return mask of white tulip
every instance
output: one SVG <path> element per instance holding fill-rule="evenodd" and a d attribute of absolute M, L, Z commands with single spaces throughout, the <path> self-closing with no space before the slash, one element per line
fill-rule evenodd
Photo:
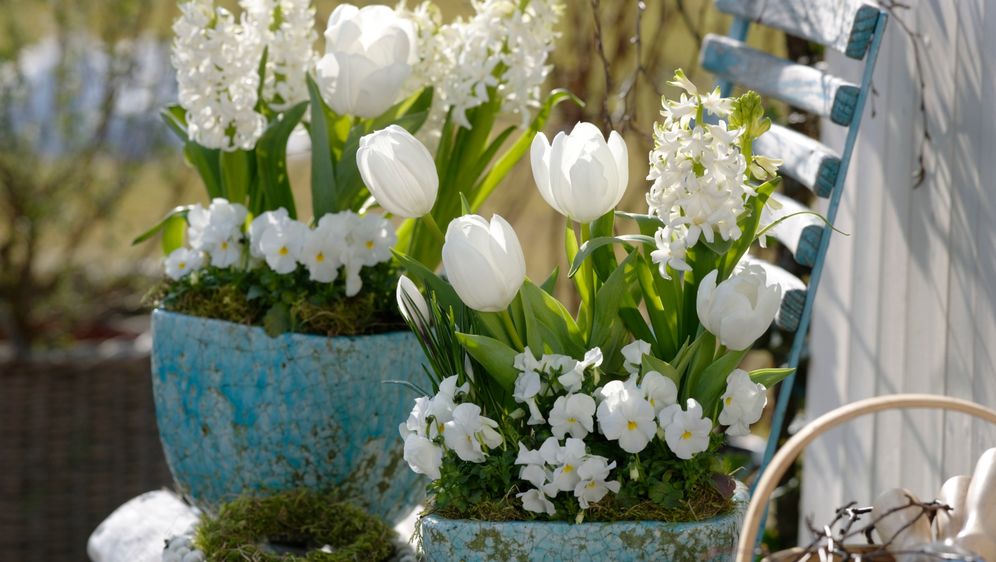
<path fill-rule="evenodd" d="M 666 443 L 671 451 L 679 458 L 685 460 L 691 459 L 694 455 L 707 449 L 709 445 L 709 437 L 712 427 L 712 422 L 703 416 L 701 405 L 694 399 L 688 399 L 685 411 L 677 404 L 669 406 L 659 413 L 660 426 L 664 429 Z"/>
<path fill-rule="evenodd" d="M 415 325 L 419 330 L 424 332 L 430 319 L 430 313 L 428 304 L 416 285 L 406 275 L 401 275 L 398 282 L 396 290 L 396 296 L 399 309 L 404 318 Z"/>
<path fill-rule="evenodd" d="M 316 77 L 324 98 L 331 108 L 339 114 L 370 118 L 378 116 L 395 103 L 417 57 L 414 24 L 410 21 L 400 17 L 391 8 L 381 5 L 368 6 L 361 9 L 349 4 L 340 4 L 330 15 L 325 35 L 326 53 L 316 65 Z"/>
<path fill-rule="evenodd" d="M 358 169 L 365 184 L 379 205 L 389 212 L 400 217 L 413 218 L 420 217 L 430 212 L 437 197 L 439 180 L 434 161 L 428 149 L 405 129 L 397 125 L 391 125 L 386 128 L 376 131 L 361 138 L 356 156 Z"/>
<path fill-rule="evenodd" d="M 748 265 L 717 285 L 718 270 L 711 271 L 700 282 L 697 295 L 697 313 L 702 324 L 708 331 L 716 336 L 720 343 L 732 350 L 743 350 L 748 348 L 767 330 L 779 309 L 781 302 L 781 291 L 777 285 L 767 285 L 765 270 L 758 265 Z"/>
<path fill-rule="evenodd" d="M 474 310 L 492 312 L 504 311 L 516 296 L 525 279 L 525 261 L 519 241 L 514 231 L 507 221 L 498 215 L 493 216 L 490 223 L 478 215 L 466 215 L 452 220 L 448 226 L 442 251 L 442 259 L 445 271 L 457 294 L 466 305 Z"/>
<path fill-rule="evenodd" d="M 203 254 L 199 251 L 182 247 L 171 252 L 164 262 L 166 275 L 173 280 L 177 280 L 199 269 L 203 266 Z"/>
<path fill-rule="evenodd" d="M 585 223 L 591 222 L 615 208 L 624 194 L 628 181 L 628 154 L 625 142 L 619 133 L 613 131 L 606 140 L 599 129 L 591 123 L 578 122 L 570 134 L 558 133 L 551 144 L 543 132 L 537 133 L 532 142 L 530 159 L 534 178 L 541 195 L 551 207 L 573 220 Z"/>
<path fill-rule="evenodd" d="M 727 378 L 727 388 L 721 398 L 723 407 L 718 419 L 719 424 L 729 426 L 726 431 L 727 435 L 736 436 L 748 435 L 750 431 L 749 426 L 759 420 L 767 401 L 766 389 L 764 385 L 752 382 L 748 373 L 740 369 L 735 369 Z"/>

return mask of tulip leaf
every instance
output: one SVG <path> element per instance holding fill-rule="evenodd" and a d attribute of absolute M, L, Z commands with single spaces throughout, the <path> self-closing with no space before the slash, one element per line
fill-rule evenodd
<path fill-rule="evenodd" d="M 361 124 L 356 124 L 350 131 L 342 150 L 342 154 L 335 166 L 335 210 L 358 210 L 368 195 L 359 173 L 356 157 L 359 146 L 360 138 L 366 134 L 366 128 Z"/>
<path fill-rule="evenodd" d="M 313 79 L 309 74 L 307 81 L 310 99 L 310 131 L 312 150 L 311 175 L 311 184 L 313 215 L 317 218 L 336 211 L 335 203 L 336 197 L 335 175 L 332 158 L 332 151 L 330 141 L 330 124 L 319 89 Z"/>
<path fill-rule="evenodd" d="M 272 122 L 256 144 L 257 165 L 259 185 L 266 205 L 260 205 L 250 197 L 251 211 L 257 215 L 264 211 L 285 208 L 292 219 L 297 217 L 296 208 L 288 174 L 286 156 L 288 140 L 294 129 L 301 120 L 308 108 L 308 102 L 301 102 L 283 113 L 279 120 Z"/>
<path fill-rule="evenodd" d="M 625 326 L 635 338 L 651 343 L 653 348 L 657 349 L 656 336 L 647 324 L 639 309 L 635 306 L 622 306 L 619 310 L 619 316 Z"/>
<path fill-rule="evenodd" d="M 621 342 L 626 333 L 618 312 L 628 293 L 628 288 L 633 286 L 636 272 L 633 266 L 634 262 L 640 255 L 636 252 L 632 252 L 612 273 L 596 294 L 594 299 L 592 328 L 588 343 L 588 348 L 600 347 L 607 358 L 614 356 L 621 346 Z"/>
<path fill-rule="evenodd" d="M 500 157 L 481 182 L 474 195 L 473 208 L 479 208 L 491 193 L 529 149 L 533 139 L 538 132 L 542 130 L 554 107 L 564 101 L 571 100 L 580 107 L 584 107 L 584 102 L 572 93 L 563 89 L 554 89 L 549 95 L 528 128 L 504 154 Z"/>
<path fill-rule="evenodd" d="M 183 246 L 187 224 L 185 214 L 173 214 L 165 219 L 162 224 L 162 248 L 165 255 L 168 255 L 175 250 Z"/>
<path fill-rule="evenodd" d="M 458 295 L 451 285 L 416 260 L 405 254 L 396 251 L 392 251 L 395 257 L 407 273 L 418 279 L 424 287 L 433 292 L 444 312 L 450 309 L 459 309 L 464 306 Z"/>
<path fill-rule="evenodd" d="M 600 280 L 604 282 L 612 273 L 616 268 L 618 264 L 613 251 L 611 248 L 604 247 L 598 249 L 593 252 L 592 257 L 595 272 Z M 591 223 L 591 235 L 593 238 L 604 237 L 610 237 L 614 235 L 614 211 L 611 210 Z"/>
<path fill-rule="evenodd" d="M 560 269 L 559 266 L 555 266 L 552 272 L 540 286 L 545 292 L 552 295 L 555 289 L 558 278 Z"/>
<path fill-rule="evenodd" d="M 553 353 L 564 354 L 574 357 L 581 357 L 586 350 L 584 336 L 573 317 L 559 301 L 527 279 L 520 290 L 525 318 L 527 340 L 534 353 L 544 353 L 547 348 Z"/>
<path fill-rule="evenodd" d="M 660 228 L 665 227 L 665 223 L 658 217 L 654 215 L 642 214 L 619 211 L 615 211 L 615 216 L 626 218 L 636 222 L 642 234 L 652 236 Z"/>
<path fill-rule="evenodd" d="M 676 309 L 666 307 L 657 289 L 654 278 L 655 276 L 645 259 L 641 259 L 637 269 L 637 278 L 650 322 L 653 327 L 656 342 L 655 351 L 659 356 L 670 357 L 674 356 L 677 328 L 677 318 Z"/>
<path fill-rule="evenodd" d="M 681 382 L 681 375 L 676 368 L 664 360 L 649 354 L 644 354 L 641 369 L 644 374 L 650 371 L 655 371 L 670 379 L 675 383 L 676 387 L 680 388 Z"/>
<path fill-rule="evenodd" d="M 750 350 L 749 348 L 744 350 L 728 352 L 714 361 L 700 373 L 689 378 L 688 384 L 691 388 L 689 397 L 694 398 L 701 404 L 706 415 L 710 416 L 714 410 L 726 386 L 726 379 L 740 363 Z"/>
<path fill-rule="evenodd" d="M 184 219 L 192 206 L 190 205 L 185 205 L 176 207 L 170 211 L 155 225 L 137 237 L 132 241 L 132 245 L 136 245 L 145 242 L 164 229 L 172 218 L 178 216 Z"/>
<path fill-rule="evenodd" d="M 767 388 L 771 388 L 776 384 L 793 373 L 796 370 L 793 368 L 767 368 L 763 369 L 758 369 L 750 372 L 749 375 L 752 381 L 763 385 Z"/>
<path fill-rule="evenodd" d="M 431 86 L 422 89 L 396 104 L 370 122 L 369 130 L 374 131 L 383 129 L 393 124 L 399 125 L 414 134 L 418 131 L 428 117 L 432 104 L 434 92 Z"/>
<path fill-rule="evenodd" d="M 252 180 L 253 170 L 255 166 L 255 157 L 252 152 L 239 149 L 232 151 L 221 151 L 220 158 L 222 185 L 225 196 L 231 203 L 246 204 L 249 191 L 249 185 Z"/>
<path fill-rule="evenodd" d="M 460 343 L 473 358 L 484 367 L 488 375 L 493 379 L 507 392 L 512 392 L 518 372 L 514 367 L 514 360 L 517 353 L 514 349 L 495 339 L 486 336 L 456 332 L 455 336 Z"/>
<path fill-rule="evenodd" d="M 573 257 L 569 277 L 574 277 L 586 258 L 592 254 L 597 249 L 613 244 L 622 244 L 628 247 L 632 248 L 634 243 L 640 243 L 648 245 L 656 245 L 653 237 L 640 234 L 626 234 L 628 235 L 610 236 L 592 238 L 584 243 Z"/>

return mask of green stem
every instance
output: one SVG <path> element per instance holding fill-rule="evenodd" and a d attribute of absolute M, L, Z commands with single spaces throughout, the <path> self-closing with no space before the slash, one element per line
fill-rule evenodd
<path fill-rule="evenodd" d="M 704 118 L 704 107 L 701 102 L 701 98 L 698 98 L 699 103 L 698 103 L 696 111 L 695 122 L 696 126 L 701 127 L 705 127 Z"/>
<path fill-rule="evenodd" d="M 518 351 L 524 351 L 524 346 L 521 339 L 518 334 L 509 312 L 506 308 L 498 313 L 507 334 Z"/>
<path fill-rule="evenodd" d="M 588 308 L 591 313 L 589 315 L 589 333 L 593 323 L 594 309 L 593 305 L 595 298 L 596 282 L 594 272 L 593 263 L 590 255 L 582 264 L 583 276 L 588 283 L 589 293 L 591 301 Z M 583 247 L 585 243 L 591 239 L 591 227 L 589 223 L 580 223 L 581 238 L 579 247 Z"/>
<path fill-rule="evenodd" d="M 420 222 L 428 227 L 431 234 L 440 242 L 445 242 L 445 235 L 435 220 L 431 213 L 428 213 L 420 218 Z"/>

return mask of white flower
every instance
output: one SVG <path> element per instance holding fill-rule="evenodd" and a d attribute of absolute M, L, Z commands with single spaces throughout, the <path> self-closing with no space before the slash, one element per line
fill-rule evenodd
<path fill-rule="evenodd" d="M 351 297 L 357 294 L 362 287 L 362 281 L 360 274 L 362 267 L 370 267 L 391 259 L 391 247 L 396 243 L 396 234 L 390 222 L 381 215 L 370 213 L 361 216 L 350 212 L 341 213 L 348 214 L 349 218 L 344 241 L 345 247 L 342 256 L 346 278 L 346 296 Z"/>
<path fill-rule="evenodd" d="M 555 515 L 556 511 L 553 504 L 540 489 L 530 489 L 525 492 L 519 493 L 515 496 L 520 499 L 525 510 L 536 513 L 544 513 L 550 516 Z"/>
<path fill-rule="evenodd" d="M 642 395 L 638 388 L 632 384 L 625 384 L 620 381 L 612 381 L 603 388 L 604 398 L 597 408 L 597 417 L 601 433 L 609 440 L 618 440 L 620 447 L 628 453 L 638 453 L 644 449 L 656 433 L 655 413 L 653 407 Z"/>
<path fill-rule="evenodd" d="M 420 331 L 425 332 L 427 328 L 426 324 L 430 322 L 431 316 L 428 304 L 422 294 L 414 283 L 405 275 L 401 275 L 398 281 L 396 292 L 396 297 L 399 310 L 405 319 L 415 325 Z"/>
<path fill-rule="evenodd" d="M 669 406 L 662 411 L 659 416 L 661 426 L 664 430 L 666 444 L 677 457 L 684 460 L 691 459 L 694 455 L 707 449 L 709 445 L 709 437 L 712 427 L 712 423 L 709 419 L 704 417 L 700 404 L 694 399 L 688 399 L 685 411 L 677 404 Z"/>
<path fill-rule="evenodd" d="M 699 284 L 696 304 L 700 323 L 725 346 L 732 350 L 745 350 L 769 328 L 781 305 L 781 290 L 776 284 L 768 285 L 764 269 L 758 265 L 747 265 L 716 286 L 718 271 L 714 270 L 705 276 Z"/>
<path fill-rule="evenodd" d="M 417 60 L 414 26 L 412 22 L 397 15 L 391 8 L 381 5 L 367 6 L 361 9 L 349 4 L 340 4 L 330 15 L 325 33 L 326 53 L 316 65 L 316 77 L 325 100 L 336 113 L 367 118 L 376 117 L 392 106 L 399 97 L 403 84 L 411 72 L 411 63 Z"/>
<path fill-rule="evenodd" d="M 486 455 L 484 447 L 491 449 L 502 445 L 502 436 L 495 430 L 498 426 L 497 422 L 481 415 L 481 407 L 471 403 L 465 403 L 456 406 L 452 412 L 453 419 L 444 424 L 445 429 L 443 433 L 445 443 L 447 447 L 455 452 L 461 460 L 478 463 L 484 462 Z"/>
<path fill-rule="evenodd" d="M 327 214 L 320 219 L 317 226 L 306 233 L 300 256 L 300 262 L 307 267 L 311 280 L 323 283 L 332 283 L 337 277 L 339 268 L 342 264 L 343 240 L 347 226 L 338 215 Z"/>
<path fill-rule="evenodd" d="M 258 68 L 264 47 L 263 40 L 256 25 L 243 25 L 225 8 L 215 8 L 210 0 L 193 0 L 178 4 L 181 14 L 173 24 L 174 37 L 171 53 L 171 63 L 176 70 L 179 102 L 184 109 L 189 139 L 205 147 L 230 151 L 253 148 L 266 126 L 266 118 L 255 110 L 258 101 L 259 77 Z"/>
<path fill-rule="evenodd" d="M 242 255 L 243 245 L 236 236 L 232 238 L 220 241 L 205 249 L 210 257 L 211 266 L 222 268 L 230 267 L 238 263 Z"/>
<path fill-rule="evenodd" d="M 727 378 L 727 389 L 721 398 L 723 407 L 718 419 L 719 424 L 729 426 L 725 432 L 730 436 L 748 435 L 750 431 L 749 426 L 759 420 L 767 401 L 766 389 L 764 385 L 752 381 L 748 373 L 737 368 Z"/>
<path fill-rule="evenodd" d="M 430 212 L 435 202 L 438 191 L 439 179 L 433 158 L 426 147 L 406 130 L 398 125 L 391 125 L 386 128 L 376 131 L 361 138 L 356 158 L 359 171 L 371 194 L 386 211 L 401 217 L 420 217 Z"/>
<path fill-rule="evenodd" d="M 274 211 L 267 211 L 254 218 L 249 227 L 250 251 L 252 257 L 262 259 L 265 254 L 260 246 L 260 242 L 265 231 L 271 228 L 283 228 L 287 221 L 291 220 L 287 211 L 285 208 L 280 208 Z"/>
<path fill-rule="evenodd" d="M 565 442 L 564 446 L 560 448 L 558 458 L 558 466 L 554 469 L 549 482 L 543 489 L 546 494 L 552 497 L 561 491 L 572 491 L 579 481 L 578 469 L 588 457 L 584 443 L 581 439 L 569 438 Z"/>
<path fill-rule="evenodd" d="M 649 371 L 643 377 L 640 387 L 649 402 L 654 409 L 656 415 L 660 413 L 663 409 L 677 402 L 678 396 L 678 389 L 674 381 L 667 377 L 656 371 Z"/>
<path fill-rule="evenodd" d="M 526 424 L 535 425 L 546 422 L 536 403 L 536 397 L 542 391 L 542 386 L 539 374 L 534 371 L 528 371 L 519 374 L 516 379 L 513 392 L 513 399 L 517 402 L 526 404 L 529 408 L 530 416 Z"/>
<path fill-rule="evenodd" d="M 263 88 L 263 99 L 276 111 L 285 111 L 297 103 L 308 99 L 306 76 L 315 63 L 316 55 L 312 47 L 317 35 L 314 28 L 315 11 L 309 0 L 256 0 L 251 2 L 243 0 L 249 24 L 254 26 L 266 45 L 267 55 Z"/>
<path fill-rule="evenodd" d="M 670 280 L 671 276 L 667 269 L 669 267 L 675 271 L 692 271 L 691 266 L 686 262 L 687 252 L 687 228 L 683 225 L 672 227 L 663 227 L 658 229 L 655 234 L 656 249 L 650 253 L 653 262 L 658 264 L 660 275 L 665 279 Z"/>
<path fill-rule="evenodd" d="M 233 204 L 223 198 L 214 198 L 207 209 L 197 203 L 188 211 L 187 220 L 189 225 L 188 232 L 188 238 L 192 248 L 205 251 L 210 251 L 218 246 L 222 242 L 236 240 L 241 236 L 244 223 L 248 213 L 247 209 L 241 204 Z"/>
<path fill-rule="evenodd" d="M 428 438 L 414 434 L 405 437 L 403 457 L 415 473 L 427 475 L 430 479 L 435 480 L 440 479 L 440 467 L 442 463 L 443 449 Z"/>
<path fill-rule="evenodd" d="M 466 395 L 469 391 L 469 383 L 457 386 L 458 377 L 454 375 L 441 380 L 437 393 L 430 401 L 425 412 L 427 416 L 432 416 L 440 426 L 451 420 L 453 411 L 456 407 L 456 398 L 460 395 Z"/>
<path fill-rule="evenodd" d="M 587 351 L 582 361 L 576 361 L 565 356 L 549 356 L 548 364 L 561 367 L 563 374 L 558 377 L 558 382 L 564 387 L 567 392 L 572 393 L 580 391 L 584 380 L 584 374 L 588 369 L 598 367 L 603 363 L 603 355 L 600 348 L 596 347 Z M 561 358 L 566 359 L 566 361 L 560 361 Z"/>
<path fill-rule="evenodd" d="M 596 409 L 595 401 L 591 396 L 584 394 L 573 394 L 568 396 L 558 396 L 551 410 L 549 421 L 553 435 L 560 439 L 568 434 L 581 440 L 594 430 L 593 419 Z"/>
<path fill-rule="evenodd" d="M 560 213 L 574 220 L 585 223 L 591 222 L 615 208 L 624 194 L 628 181 L 628 161 L 626 143 L 616 131 L 611 132 L 607 141 L 598 128 L 591 123 L 578 122 L 570 134 L 558 133 L 551 144 L 542 132 L 536 134 L 531 145 L 531 160 L 533 176 L 541 195 L 548 204 Z"/>
<path fill-rule="evenodd" d="M 259 248 L 270 268 L 277 273 L 286 274 L 295 270 L 303 248 L 308 229 L 304 224 L 291 219 L 287 219 L 265 229 L 259 241 Z"/>
<path fill-rule="evenodd" d="M 445 271 L 457 294 L 465 304 L 474 310 L 491 312 L 504 311 L 515 297 L 525 279 L 525 261 L 519 241 L 512 227 L 500 216 L 494 215 L 489 223 L 477 215 L 466 215 L 452 220 L 448 226 L 442 251 L 442 259 Z"/>
<path fill-rule="evenodd" d="M 203 254 L 199 251 L 182 247 L 174 250 L 168 255 L 164 262 L 166 275 L 172 279 L 177 280 L 199 269 L 203 266 Z"/>
<path fill-rule="evenodd" d="M 438 434 L 438 430 L 435 426 L 431 427 L 428 418 L 431 398 L 424 396 L 415 399 L 415 403 L 407 419 L 399 425 L 399 433 L 403 439 L 413 434 L 433 438 Z"/>
<path fill-rule="evenodd" d="M 608 492 L 618 493 L 621 485 L 618 481 L 607 481 L 611 470 L 617 466 L 615 462 L 608 463 L 604 457 L 590 455 L 577 469 L 579 480 L 574 489 L 574 494 L 578 499 L 580 509 L 588 509 L 591 503 L 596 503 L 602 500 Z"/>
<path fill-rule="evenodd" d="M 638 339 L 623 347 L 621 351 L 624 358 L 624 367 L 627 372 L 631 374 L 639 373 L 643 360 L 643 356 L 651 354 L 651 344 L 642 340 Z"/>

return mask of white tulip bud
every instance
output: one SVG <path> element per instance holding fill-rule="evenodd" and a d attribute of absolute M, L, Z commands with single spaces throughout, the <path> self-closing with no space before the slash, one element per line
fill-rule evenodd
<path fill-rule="evenodd" d="M 438 191 L 439 181 L 434 161 L 428 149 L 405 129 L 397 125 L 391 125 L 384 129 L 376 131 L 361 138 L 356 156 L 358 169 L 365 184 L 381 207 L 395 215 L 408 218 L 420 217 L 430 212 L 435 202 Z"/>
<path fill-rule="evenodd" d="M 406 275 L 401 275 L 397 284 L 396 295 L 399 309 L 404 318 L 421 330 L 425 330 L 425 323 L 429 322 L 430 314 L 428 305 L 425 299 L 414 283 Z"/>
<path fill-rule="evenodd" d="M 745 350 L 767 330 L 779 309 L 781 302 L 781 292 L 777 285 L 767 285 L 765 270 L 758 265 L 749 265 L 717 285 L 718 270 L 711 271 L 700 282 L 697 295 L 697 313 L 703 326 L 719 340 L 721 344 L 732 350 Z"/>
<path fill-rule="evenodd" d="M 591 123 L 578 122 L 570 134 L 558 133 L 551 144 L 543 133 L 537 133 L 532 142 L 530 156 L 534 179 L 541 194 L 548 204 L 560 213 L 576 221 L 587 223 L 596 219 L 615 208 L 624 194 L 628 181 L 628 152 L 625 142 L 619 133 L 613 131 L 606 140 L 599 129 Z"/>
<path fill-rule="evenodd" d="M 458 295 L 465 304 L 474 310 L 496 312 L 505 310 L 515 297 L 525 279 L 525 262 L 519 241 L 512 227 L 500 215 L 494 215 L 490 222 L 477 215 L 466 215 L 452 220 L 448 226 L 442 251 L 442 259 L 445 272 Z"/>
<path fill-rule="evenodd" d="M 330 16 L 325 34 L 326 54 L 317 62 L 316 75 L 324 100 L 339 114 L 370 118 L 378 116 L 396 102 L 405 81 L 411 73 L 411 64 L 417 60 L 414 23 L 399 16 L 391 8 L 381 5 L 368 6 L 361 9 L 351 4 L 339 4 Z"/>

